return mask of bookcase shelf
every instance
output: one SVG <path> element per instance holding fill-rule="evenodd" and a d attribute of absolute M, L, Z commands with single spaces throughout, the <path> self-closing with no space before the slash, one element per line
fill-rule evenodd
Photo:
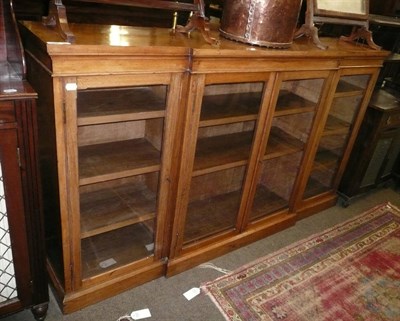
<path fill-rule="evenodd" d="M 81 237 L 84 238 L 111 231 L 122 227 L 147 221 L 154 220 L 156 211 L 155 205 L 156 195 L 155 191 L 150 190 L 143 182 L 144 178 L 135 182 L 124 183 L 123 185 L 104 187 L 98 190 L 85 192 L 80 194 L 81 226 Z"/>
<path fill-rule="evenodd" d="M 86 279 L 111 269 L 115 269 L 125 265 L 153 255 L 152 253 L 153 241 L 153 232 L 149 229 L 148 225 L 141 223 L 132 225 L 116 230 L 83 239 L 82 242 L 82 278 Z"/>
<path fill-rule="evenodd" d="M 351 124 L 332 115 L 329 115 L 328 118 L 323 134 L 324 136 L 327 135 L 336 135 L 345 134 L 349 132 L 351 125 Z"/>
<path fill-rule="evenodd" d="M 237 122 L 242 122 L 255 120 L 257 119 L 260 102 L 260 93 L 254 92 L 248 93 L 240 93 L 212 95 L 204 96 L 199 127 L 213 126 L 227 124 Z"/>
<path fill-rule="evenodd" d="M 287 207 L 287 201 L 272 191 L 268 190 L 264 185 L 257 185 L 257 191 L 255 197 L 253 201 L 253 207 L 250 216 L 252 221 L 256 220 L 259 218 L 264 218 L 266 213 L 271 214 L 276 212 Z"/>
<path fill-rule="evenodd" d="M 277 104 L 275 112 L 275 116 L 281 116 L 301 113 L 310 112 L 314 111 L 316 107 L 315 103 L 304 98 L 294 93 L 287 90 L 282 90 L 280 93 Z"/>
<path fill-rule="evenodd" d="M 231 215 L 226 215 L 226 213 L 236 213 L 238 206 L 238 200 L 240 200 L 240 191 L 235 191 L 217 195 L 216 196 L 202 200 L 194 201 L 189 204 L 184 238 L 185 240 L 185 244 L 189 244 L 194 242 L 233 228 L 235 224 L 235 216 Z"/>
<path fill-rule="evenodd" d="M 241 166 L 246 164 L 250 151 L 253 133 L 251 132 L 241 132 L 232 134 L 209 137 L 199 139 L 196 150 L 196 154 L 193 175 L 196 176 L 206 174 L 215 171 Z"/>
<path fill-rule="evenodd" d="M 294 153 L 300 151 L 304 149 L 304 143 L 277 127 L 272 127 L 271 129 L 267 147 L 265 157 L 264 155 L 264 160 L 283 156 Z"/>
<path fill-rule="evenodd" d="M 78 125 L 80 126 L 122 121 L 128 121 L 144 119 L 159 118 L 165 116 L 166 97 L 166 86 L 150 86 L 148 87 L 127 88 L 94 90 L 79 91 L 77 104 L 79 105 L 78 112 Z"/>
<path fill-rule="evenodd" d="M 364 89 L 356 85 L 354 85 L 345 81 L 341 80 L 338 84 L 335 95 L 335 97 L 347 97 L 361 95 L 364 93 Z"/>
<path fill-rule="evenodd" d="M 324 169 L 328 171 L 334 172 L 333 169 L 337 167 L 338 161 L 340 157 L 340 153 L 336 153 L 332 150 L 326 150 L 322 149 L 317 152 L 315 159 L 314 165 L 313 169 Z"/>
<path fill-rule="evenodd" d="M 144 138 L 132 140 L 101 144 L 83 146 L 79 148 L 80 165 L 79 169 L 80 175 L 80 184 L 83 185 L 101 182 L 105 180 L 109 180 L 147 173 L 160 170 L 160 152 Z"/>

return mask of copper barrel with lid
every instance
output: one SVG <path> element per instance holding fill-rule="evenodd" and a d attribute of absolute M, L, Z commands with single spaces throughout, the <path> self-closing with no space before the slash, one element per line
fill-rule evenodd
<path fill-rule="evenodd" d="M 302 0 L 230 0 L 224 2 L 223 10 L 220 28 L 221 35 L 229 39 L 247 43 L 257 45 L 275 48 L 287 48 L 291 46 L 301 7 Z"/>

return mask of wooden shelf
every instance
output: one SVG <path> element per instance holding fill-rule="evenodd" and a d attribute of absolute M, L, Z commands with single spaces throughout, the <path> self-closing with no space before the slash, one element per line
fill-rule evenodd
<path fill-rule="evenodd" d="M 322 149 L 324 150 L 319 150 L 316 155 L 314 162 L 313 170 L 321 170 L 325 171 L 334 172 L 336 169 L 340 156 L 339 154 L 334 152 L 335 151 L 328 150 Z"/>
<path fill-rule="evenodd" d="M 197 143 L 193 176 L 201 175 L 213 172 L 214 171 L 221 170 L 244 165 L 247 164 L 253 137 L 253 132 L 241 132 L 232 134 L 216 136 L 212 137 L 200 138 Z"/>
<path fill-rule="evenodd" d="M 348 134 L 350 130 L 351 124 L 332 115 L 329 115 L 322 135 L 344 135 Z"/>
<path fill-rule="evenodd" d="M 247 93 L 225 94 L 204 96 L 202 105 L 202 109 L 199 126 L 202 127 L 219 125 L 237 122 L 256 120 L 259 111 L 261 100 L 261 93 L 258 92 L 254 93 Z"/>
<path fill-rule="evenodd" d="M 80 184 L 85 185 L 129 176 L 153 172 L 160 170 L 160 152 L 144 138 L 129 140 L 109 143 L 84 146 L 79 148 L 79 162 Z"/>
<path fill-rule="evenodd" d="M 333 187 L 329 186 L 323 184 L 317 180 L 310 177 L 305 191 L 303 197 L 303 199 L 306 199 L 331 190 L 332 188 Z"/>
<path fill-rule="evenodd" d="M 231 229 L 235 227 L 237 213 L 240 205 L 241 195 L 241 190 L 219 195 L 202 200 L 191 202 L 188 207 L 187 217 L 185 226 L 184 237 L 184 243 L 187 244 L 219 233 Z"/>
<path fill-rule="evenodd" d="M 288 200 L 286 200 L 276 194 L 268 189 L 263 185 L 259 184 L 256 190 L 256 194 L 254 198 L 253 205 L 250 215 L 250 219 L 253 221 L 260 218 L 264 217 L 277 211 L 288 207 Z"/>
<path fill-rule="evenodd" d="M 166 93 L 162 98 L 154 92 L 152 87 L 137 87 L 126 89 L 112 89 L 99 91 L 95 90 L 79 91 L 77 100 L 78 116 L 78 125 L 87 125 L 123 121 L 138 120 L 142 119 L 159 118 L 165 116 L 166 100 Z M 154 86 L 158 88 L 163 88 L 166 86 Z"/>
<path fill-rule="evenodd" d="M 155 219 L 156 207 L 156 194 L 147 188 L 143 183 L 129 184 L 90 192 L 82 193 L 80 197 L 81 225 L 81 238 L 89 237 L 121 228 L 130 225 Z"/>
<path fill-rule="evenodd" d="M 305 192 L 304 197 L 306 198 L 328 191 L 332 189 L 332 185 L 333 179 L 336 174 L 337 167 L 339 164 L 340 156 L 333 151 L 329 150 L 319 150 L 316 156 L 314 161 L 312 170 Z"/>
<path fill-rule="evenodd" d="M 330 135 L 322 136 L 320 141 L 319 148 L 320 149 L 322 149 L 334 151 L 334 153 L 338 155 L 342 155 L 344 151 L 344 147 L 347 145 L 348 137 L 348 133 L 344 134 L 346 135 Z"/>
<path fill-rule="evenodd" d="M 269 137 L 267 146 L 266 153 L 263 159 L 265 160 L 274 158 L 279 157 L 297 152 L 303 150 L 304 146 L 303 142 L 295 138 L 279 128 L 274 126 L 271 130 Z"/>
<path fill-rule="evenodd" d="M 291 92 L 286 90 L 282 90 L 279 94 L 279 96 L 274 116 L 282 116 L 286 115 L 302 113 L 314 111 L 316 107 L 315 103 L 304 98 Z"/>
<path fill-rule="evenodd" d="M 363 95 L 364 91 L 364 89 L 357 86 L 349 83 L 345 81 L 341 80 L 340 80 L 337 86 L 336 91 L 334 96 L 335 98 L 342 97 L 354 96 L 359 95 Z"/>
<path fill-rule="evenodd" d="M 189 204 L 187 220 L 185 227 L 185 244 L 191 243 L 233 228 L 235 227 L 237 213 L 239 208 L 241 197 L 241 191 L 235 191 L 203 200 L 193 202 Z M 288 202 L 266 188 L 260 184 L 257 189 L 251 216 L 252 220 L 271 214 L 288 206 Z"/>
<path fill-rule="evenodd" d="M 82 274 L 84 279 L 138 260 L 153 255 L 152 251 L 148 251 L 146 246 L 154 244 L 153 233 L 146 224 L 141 223 L 133 225 L 120 229 L 88 238 L 83 239 L 81 244 L 82 250 Z M 104 268 L 99 265 L 106 262 L 113 259 L 116 263 Z"/>

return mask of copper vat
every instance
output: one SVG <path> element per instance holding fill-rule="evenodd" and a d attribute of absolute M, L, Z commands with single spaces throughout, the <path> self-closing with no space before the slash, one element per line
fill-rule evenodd
<path fill-rule="evenodd" d="M 275 48 L 287 48 L 291 46 L 301 7 L 302 0 L 230 0 L 224 2 L 223 10 L 220 28 L 221 35 L 229 39 L 247 43 L 257 45 Z"/>

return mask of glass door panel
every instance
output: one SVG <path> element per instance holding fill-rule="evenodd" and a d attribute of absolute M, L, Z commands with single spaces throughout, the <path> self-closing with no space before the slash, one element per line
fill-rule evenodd
<path fill-rule="evenodd" d="M 202 101 L 194 164 L 192 175 L 184 236 L 184 244 L 189 244 L 198 240 L 235 228 L 242 197 L 242 191 L 251 150 L 252 143 L 264 88 L 264 82 L 251 83 L 213 84 L 205 87 L 204 96 Z"/>
<path fill-rule="evenodd" d="M 78 91 L 77 98 L 78 124 L 78 144 L 80 199 L 82 278 L 88 278 L 111 269 L 154 255 L 154 243 L 157 214 L 157 200 L 163 140 L 164 122 L 168 87 L 164 85 L 152 85 L 150 86 Z"/>
<path fill-rule="evenodd" d="M 9 225 L 9 214 L 7 211 L 7 202 L 3 177 L 2 165 L 0 156 L 0 237 L 1 241 L 0 246 L 0 283 L 3 285 L 0 289 L 0 304 L 3 304 L 10 300 L 14 299 L 18 297 L 18 289 L 17 289 L 15 272 L 13 255 Z"/>
<path fill-rule="evenodd" d="M 241 199 L 241 190 L 245 173 L 245 166 L 240 166 L 199 176 L 193 177 L 190 192 L 190 202 L 188 207 L 184 238 L 186 244 L 206 237 L 211 236 L 229 229 L 233 229 L 235 225 Z"/>
<path fill-rule="evenodd" d="M 342 76 L 338 83 L 330 111 L 329 112 L 314 161 L 310 176 L 305 189 L 304 198 L 308 198 L 333 189 L 334 180 L 350 136 L 355 118 L 361 105 L 364 96 L 364 92 L 370 79 L 370 75 L 352 75 L 350 76 Z"/>
<path fill-rule="evenodd" d="M 253 205 L 250 214 L 250 220 L 255 220 L 269 215 L 280 210 L 288 208 L 295 183 L 313 122 L 322 91 L 322 88 L 325 80 L 322 78 L 318 79 L 288 80 L 282 82 L 275 110 L 266 150 L 258 177 L 258 181 L 255 193 Z"/>
<path fill-rule="evenodd" d="M 327 136 L 323 136 L 316 154 L 312 170 L 312 175 L 309 180 L 304 196 L 306 198 L 322 193 L 327 191 L 327 186 L 332 186 L 338 167 L 339 167 L 343 152 L 343 148 L 346 144 L 348 135 L 331 135 Z"/>

